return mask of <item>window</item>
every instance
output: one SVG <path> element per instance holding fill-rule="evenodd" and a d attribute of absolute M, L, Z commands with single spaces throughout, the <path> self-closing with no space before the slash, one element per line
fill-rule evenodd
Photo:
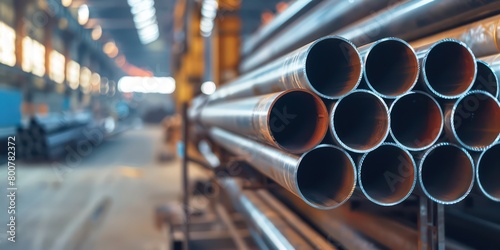
<path fill-rule="evenodd" d="M 16 34 L 14 29 L 13 29 L 4 23 L 0 21 L 0 63 L 13 67 L 16 64 L 15 45 Z"/>
<path fill-rule="evenodd" d="M 55 50 L 52 50 L 49 56 L 50 67 L 49 71 L 49 76 L 51 79 L 57 83 L 61 84 L 64 82 L 65 78 L 64 71 L 65 73 L 65 58 L 62 54 Z"/>

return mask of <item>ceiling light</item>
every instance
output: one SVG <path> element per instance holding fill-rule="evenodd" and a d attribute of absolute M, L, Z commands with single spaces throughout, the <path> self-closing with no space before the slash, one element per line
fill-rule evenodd
<path fill-rule="evenodd" d="M 90 15 L 90 11 L 87 5 L 85 3 L 78 8 L 78 21 L 80 25 L 84 25 L 88 22 Z"/>
<path fill-rule="evenodd" d="M 72 2 L 72 0 L 62 0 L 61 2 L 64 7 L 68 7 L 71 6 Z"/>
<path fill-rule="evenodd" d="M 156 13 L 155 9 L 149 9 L 145 11 L 143 11 L 134 15 L 133 19 L 135 23 L 138 23 L 146 21 L 144 20 L 155 19 L 155 15 Z"/>
<path fill-rule="evenodd" d="M 210 95 L 214 93 L 216 89 L 216 86 L 214 82 L 212 81 L 206 81 L 201 85 L 201 89 L 202 93 L 206 95 Z"/>
<path fill-rule="evenodd" d="M 101 26 L 97 25 L 92 31 L 91 35 L 92 39 L 96 41 L 100 39 L 102 35 L 102 31 L 103 33 Z"/>
<path fill-rule="evenodd" d="M 108 55 L 118 53 L 118 49 L 115 43 L 111 41 L 107 42 L 103 47 L 103 49 L 104 53 Z"/>

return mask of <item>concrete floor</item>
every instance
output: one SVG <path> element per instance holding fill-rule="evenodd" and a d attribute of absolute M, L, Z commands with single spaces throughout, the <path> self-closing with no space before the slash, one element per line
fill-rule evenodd
<path fill-rule="evenodd" d="M 0 205 L 0 249 L 38 250 L 53 249 L 96 249 L 139 250 L 168 249 L 165 233 L 155 227 L 154 218 L 155 208 L 159 205 L 180 200 L 181 180 L 180 162 L 161 163 L 157 160 L 160 153 L 165 150 L 162 130 L 157 127 L 146 127 L 140 129 L 129 131 L 104 143 L 91 151 L 88 155 L 79 159 L 68 159 L 55 163 L 44 163 L 38 164 L 17 162 L 17 243 L 10 243 L 7 239 L 6 231 L 8 202 L 6 186 L 7 175 L 6 166 L 0 166 L 0 186 L 1 190 Z M 194 176 L 203 176 L 201 172 L 192 171 Z"/>

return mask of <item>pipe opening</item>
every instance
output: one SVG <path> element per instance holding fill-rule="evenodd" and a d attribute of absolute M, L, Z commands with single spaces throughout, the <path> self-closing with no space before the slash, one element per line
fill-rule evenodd
<path fill-rule="evenodd" d="M 472 187 L 474 175 L 474 167 L 469 154 L 464 150 L 456 146 L 447 144 L 438 144 L 432 148 L 428 154 L 422 160 L 420 172 L 422 188 L 427 195 L 438 202 L 446 204 L 450 204 L 458 202 L 465 198 Z"/>
<path fill-rule="evenodd" d="M 412 48 L 407 44 L 399 40 L 386 40 L 374 45 L 367 56 L 365 64 L 365 76 L 367 84 L 371 86 L 373 90 L 387 97 L 393 97 L 401 95 L 411 90 L 417 81 L 419 72 L 419 63 L 416 55 Z"/>
<path fill-rule="evenodd" d="M 314 90 L 326 98 L 337 98 L 345 95 L 356 88 L 360 81 L 362 68 L 361 60 L 357 49 L 351 44 L 345 40 L 338 38 L 325 38 L 312 46 L 306 60 L 306 76 Z"/>
<path fill-rule="evenodd" d="M 456 97 L 465 93 L 470 89 L 474 81 L 476 73 L 476 63 L 475 58 L 471 52 L 464 46 L 460 43 L 450 40 L 446 40 L 438 43 L 430 50 L 425 60 L 423 67 L 426 83 L 430 89 L 438 95 L 446 97 Z"/>
<path fill-rule="evenodd" d="M 321 209 L 334 208 L 339 206 L 349 199 L 353 192 L 356 182 L 355 166 L 350 157 L 345 151 L 332 146 L 323 145 L 316 148 L 303 155 L 300 161 L 297 172 L 297 180 L 298 190 L 305 200 Z"/>
<path fill-rule="evenodd" d="M 365 152 L 379 146 L 385 139 L 388 133 L 389 125 L 389 117 L 387 107 L 382 99 L 369 92 L 359 91 L 351 94 L 341 99 L 333 109 L 332 127 L 334 135 L 338 142 L 352 151 Z"/>
<path fill-rule="evenodd" d="M 479 161 L 477 168 L 477 178 L 479 186 L 482 191 L 486 196 L 495 201 L 500 201 L 500 180 L 499 182 L 500 174 L 500 142 L 483 153 Z"/>
<path fill-rule="evenodd" d="M 412 92 L 396 100 L 393 104 L 390 111 L 391 121 L 391 134 L 394 140 L 409 150 L 422 150 L 427 148 L 436 142 L 442 132 L 443 124 L 443 116 L 442 111 L 437 101 L 428 94 L 417 92 Z"/>
<path fill-rule="evenodd" d="M 273 106 L 269 115 L 269 121 L 271 133 L 276 141 L 282 148 L 291 152 L 303 152 L 313 148 L 321 142 L 327 132 L 328 126 L 328 121 L 327 119 L 328 113 L 321 99 L 305 91 L 298 91 L 288 92 L 279 97 Z"/>
<path fill-rule="evenodd" d="M 472 150 L 475 149 L 483 149 L 495 143 L 499 137 L 500 131 L 500 106 L 497 100 L 485 93 L 477 92 L 472 92 L 458 101 L 454 108 L 453 115 L 453 131 L 463 146 Z"/>
<path fill-rule="evenodd" d="M 494 96 L 495 98 L 498 97 L 499 93 L 499 88 L 498 79 L 495 73 L 491 67 L 486 63 L 478 60 L 477 63 L 477 73 L 475 81 L 472 90 L 482 90 L 487 92 Z"/>
<path fill-rule="evenodd" d="M 368 153 L 362 158 L 359 169 L 359 179 L 361 188 L 364 194 L 372 201 L 380 205 L 388 206 L 395 205 L 403 201 L 410 195 L 414 188 L 416 177 L 416 167 L 412 157 L 408 152 L 392 144 L 383 144 L 378 148 Z"/>

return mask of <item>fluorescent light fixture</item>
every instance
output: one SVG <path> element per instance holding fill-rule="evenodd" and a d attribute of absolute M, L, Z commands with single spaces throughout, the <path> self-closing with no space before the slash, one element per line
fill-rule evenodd
<path fill-rule="evenodd" d="M 125 93 L 148 93 L 169 94 L 174 93 L 176 86 L 175 80 L 171 77 L 132 77 L 128 76 L 120 79 L 118 83 L 118 91 Z"/>
<path fill-rule="evenodd" d="M 92 31 L 91 35 L 92 39 L 96 41 L 100 39 L 102 35 L 103 31 L 102 32 L 102 27 L 99 25 L 97 25 Z"/>
<path fill-rule="evenodd" d="M 70 7 L 73 1 L 71 0 L 62 0 L 61 2 L 64 7 Z"/>
<path fill-rule="evenodd" d="M 135 26 L 138 32 L 139 38 L 142 44 L 146 45 L 155 41 L 159 38 L 159 29 L 156 16 L 156 10 L 154 6 L 154 0 L 127 0 L 128 3 L 131 9 Z"/>
<path fill-rule="evenodd" d="M 16 53 L 15 55 L 16 49 L 15 41 L 16 39 L 16 33 L 14 29 L 2 22 L 0 22 L 0 63 L 13 67 L 16 63 Z"/>
<path fill-rule="evenodd" d="M 80 81 L 80 66 L 77 62 L 73 61 L 69 61 L 67 65 L 67 75 L 66 77 L 70 88 L 74 90 L 75 90 L 79 87 Z"/>
<path fill-rule="evenodd" d="M 80 25 L 85 25 L 88 21 L 90 16 L 90 12 L 89 8 L 85 3 L 78 8 L 78 21 Z"/>
<path fill-rule="evenodd" d="M 64 71 L 65 65 L 65 58 L 62 54 L 55 50 L 52 50 L 49 55 L 49 62 L 50 66 L 49 73 L 49 77 L 54 81 L 59 84 L 63 83 L 65 79 Z"/>
<path fill-rule="evenodd" d="M 206 95 L 209 95 L 213 94 L 216 90 L 216 86 L 214 82 L 212 81 L 206 81 L 201 85 L 201 89 L 202 93 Z"/>

